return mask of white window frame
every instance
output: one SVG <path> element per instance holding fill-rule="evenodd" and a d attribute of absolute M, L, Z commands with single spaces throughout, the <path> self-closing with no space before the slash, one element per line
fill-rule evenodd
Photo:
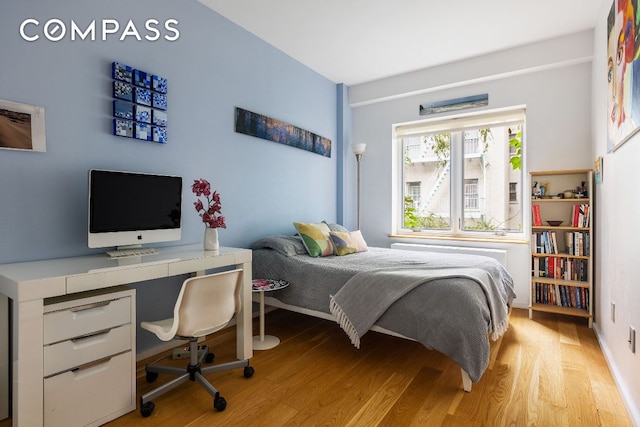
<path fill-rule="evenodd" d="M 508 238 L 520 240 L 524 237 L 528 219 L 523 199 L 515 202 L 521 204 L 522 226 L 520 231 L 498 231 L 494 233 L 464 230 L 462 226 L 464 214 L 464 183 L 462 162 L 464 162 L 463 143 L 451 144 L 450 158 L 457 160 L 451 162 L 451 192 L 450 196 L 451 210 L 455 217 L 450 220 L 450 229 L 442 230 L 433 229 L 420 231 L 402 228 L 404 216 L 403 211 L 404 204 L 402 198 L 404 188 L 403 175 L 402 177 L 404 156 L 402 144 L 403 137 L 446 132 L 481 126 L 503 126 L 512 123 L 521 124 L 523 145 L 522 149 L 521 176 L 522 188 L 527 185 L 527 178 L 525 151 L 526 137 L 526 106 L 517 106 L 508 108 L 483 111 L 405 123 L 401 123 L 393 125 L 392 188 L 392 235 L 410 235 L 414 237 L 441 237 L 466 239 L 473 236 L 483 239 Z M 509 191 L 509 182 L 505 182 L 507 186 L 505 191 Z"/>

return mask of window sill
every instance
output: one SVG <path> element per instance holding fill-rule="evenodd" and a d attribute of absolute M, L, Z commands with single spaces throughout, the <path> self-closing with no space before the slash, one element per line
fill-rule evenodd
<path fill-rule="evenodd" d="M 481 236 L 477 235 L 471 236 L 452 235 L 434 234 L 422 232 L 412 232 L 414 233 L 391 234 L 387 237 L 394 239 L 429 240 L 455 241 L 466 242 L 479 242 L 505 244 L 530 244 L 529 240 L 523 237 L 497 236 L 498 235 L 486 236 Z"/>

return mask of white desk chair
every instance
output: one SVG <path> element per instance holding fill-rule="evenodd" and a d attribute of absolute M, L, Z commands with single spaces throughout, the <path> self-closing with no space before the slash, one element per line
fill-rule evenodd
<path fill-rule="evenodd" d="M 254 373 L 254 368 L 250 366 L 248 359 L 234 361 L 205 367 L 200 367 L 204 358 L 210 363 L 214 357 L 205 345 L 204 351 L 199 355 L 197 342 L 199 338 L 223 329 L 240 310 L 240 299 L 239 292 L 242 285 L 242 270 L 237 270 L 189 278 L 183 284 L 175 305 L 173 318 L 152 322 L 141 322 L 141 327 L 157 335 L 160 340 L 167 341 L 175 338 L 188 339 L 190 343 L 189 362 L 186 368 L 180 368 L 148 364 L 146 368 L 146 378 L 148 382 L 154 382 L 160 372 L 180 376 L 140 397 L 140 411 L 143 417 L 148 417 L 156 406 L 150 401 L 187 381 L 198 381 L 213 398 L 213 407 L 220 412 L 226 408 L 226 400 L 220 395 L 218 390 L 208 382 L 204 375 L 215 372 L 244 367 L 244 376 L 249 379 Z"/>

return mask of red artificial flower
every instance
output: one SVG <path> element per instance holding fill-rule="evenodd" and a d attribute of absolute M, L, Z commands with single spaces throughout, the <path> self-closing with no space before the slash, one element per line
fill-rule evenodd
<path fill-rule="evenodd" d="M 192 191 L 197 197 L 204 196 L 206 199 L 206 209 L 202 200 L 198 199 L 193 205 L 207 227 L 216 228 L 226 228 L 225 217 L 221 215 L 221 202 L 220 195 L 217 191 L 211 192 L 211 187 L 209 182 L 203 179 L 195 180 L 192 186 Z"/>

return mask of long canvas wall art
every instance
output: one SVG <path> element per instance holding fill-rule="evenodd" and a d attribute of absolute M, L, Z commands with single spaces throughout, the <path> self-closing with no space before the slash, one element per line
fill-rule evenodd
<path fill-rule="evenodd" d="M 607 61 L 608 67 L 607 74 L 608 86 L 607 109 L 608 151 L 613 151 L 625 142 L 640 129 L 640 58 L 640 39 L 636 24 L 637 0 L 614 0 L 607 19 Z"/>
<path fill-rule="evenodd" d="M 235 112 L 235 131 L 239 133 L 283 144 L 315 153 L 327 157 L 331 158 L 331 140 L 282 121 L 273 118 L 236 107 Z"/>

